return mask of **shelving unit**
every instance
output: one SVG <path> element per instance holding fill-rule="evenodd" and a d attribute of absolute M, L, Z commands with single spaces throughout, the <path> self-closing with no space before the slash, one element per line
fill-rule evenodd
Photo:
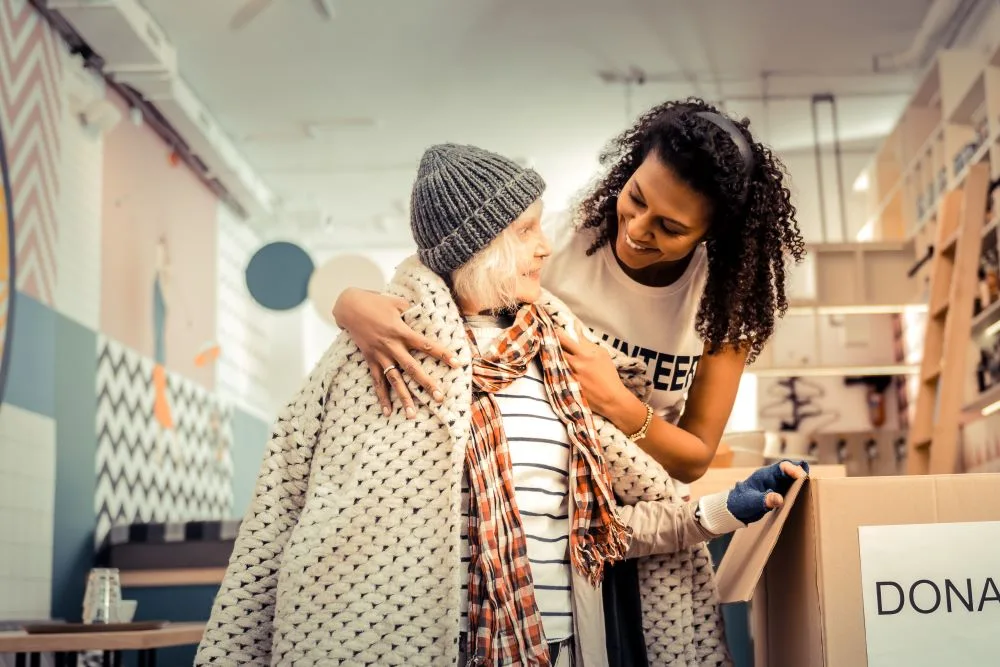
<path fill-rule="evenodd" d="M 879 242 L 829 243 L 808 245 L 806 251 L 810 258 L 815 295 L 810 299 L 797 299 L 790 305 L 795 308 L 816 308 L 830 313 L 855 314 L 898 312 L 905 306 L 919 304 L 906 281 L 892 279 L 905 273 L 912 264 L 912 251 L 905 241 L 884 241 Z"/>
<path fill-rule="evenodd" d="M 891 357 L 870 360 L 862 364 L 843 365 L 843 359 L 824 359 L 819 351 L 823 349 L 821 319 L 831 316 L 854 316 L 893 315 L 912 309 L 926 309 L 926 305 L 916 301 L 907 281 L 897 279 L 912 265 L 912 251 L 905 241 L 885 241 L 879 242 L 827 243 L 811 244 L 806 247 L 808 261 L 801 269 L 806 272 L 808 287 L 789 301 L 788 319 L 812 317 L 810 337 L 815 337 L 813 350 L 792 362 L 787 358 L 776 359 L 772 346 L 766 346 L 750 371 L 760 377 L 816 376 L 916 375 L 917 364 L 896 363 Z"/>
<path fill-rule="evenodd" d="M 982 417 L 982 411 L 1000 401 L 1000 389 L 992 389 L 968 399 L 964 381 L 969 379 L 968 340 L 1000 333 L 1000 303 L 993 303 L 977 315 L 972 313 L 979 255 L 985 242 L 996 246 L 1000 207 L 995 205 L 992 220 L 984 221 L 989 183 L 1000 177 L 1000 45 L 992 51 L 946 50 L 939 52 L 923 76 L 895 127 L 883 142 L 869 166 L 868 226 L 873 240 L 908 242 L 911 256 L 907 286 L 911 299 L 927 303 L 926 328 L 923 347 L 917 346 L 922 359 L 920 375 L 899 383 L 908 385 L 911 407 L 908 472 L 951 472 L 958 453 L 960 425 Z M 908 337 L 905 324 L 898 334 Z"/>

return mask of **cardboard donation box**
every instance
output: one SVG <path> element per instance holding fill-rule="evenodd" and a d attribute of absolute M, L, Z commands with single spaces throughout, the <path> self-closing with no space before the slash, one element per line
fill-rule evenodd
<path fill-rule="evenodd" d="M 697 500 L 703 496 L 731 489 L 737 483 L 745 480 L 759 468 L 755 467 L 732 467 L 728 468 L 709 468 L 703 476 L 690 484 L 691 499 Z M 847 476 L 847 468 L 843 465 L 811 465 L 810 470 L 810 476 L 815 479 L 822 478 L 839 478 Z"/>
<path fill-rule="evenodd" d="M 750 602 L 757 667 L 940 667 L 944 665 L 1000 665 L 1000 475 L 961 475 L 843 478 L 815 478 L 796 482 L 781 510 L 735 534 L 716 575 L 722 603 Z"/>

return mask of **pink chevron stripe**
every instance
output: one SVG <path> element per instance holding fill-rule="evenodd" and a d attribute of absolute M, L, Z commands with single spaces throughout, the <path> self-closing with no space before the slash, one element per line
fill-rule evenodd
<path fill-rule="evenodd" d="M 32 215 L 36 213 L 38 218 L 43 220 L 47 216 L 55 215 L 50 201 L 41 194 L 37 188 L 33 188 L 24 198 L 17 202 L 19 210 L 15 214 L 16 234 L 28 237 L 35 235 L 39 236 L 43 251 L 49 250 L 49 240 L 46 236 L 47 226 L 43 224 L 36 225 L 37 229 L 28 224 L 37 219 Z M 17 220 L 18 215 L 24 219 L 23 223 Z M 24 228 L 19 227 L 23 224 Z"/>
<path fill-rule="evenodd" d="M 34 49 L 41 46 L 43 39 L 42 33 L 37 29 L 41 26 L 35 26 L 24 35 L 13 35 L 14 43 L 5 45 L 4 51 L 8 61 L 7 68 L 11 75 L 13 83 L 17 83 L 19 76 L 26 68 L 26 64 L 37 55 Z M 24 44 L 19 46 L 15 43 L 24 39 Z"/>
<path fill-rule="evenodd" d="M 46 202 L 40 195 L 38 190 L 34 189 L 26 198 L 22 204 L 20 214 L 15 214 L 15 224 L 18 228 L 15 233 L 16 254 L 18 265 L 18 278 L 25 277 L 26 268 L 30 266 L 40 274 L 38 283 L 44 287 L 44 291 L 32 295 L 41 298 L 54 292 L 55 267 L 51 265 L 50 270 L 46 271 L 45 260 L 55 256 L 55 239 L 51 238 L 47 226 L 38 222 L 45 217 Z M 20 216 L 21 222 L 16 219 Z"/>
<path fill-rule="evenodd" d="M 35 207 L 43 213 L 43 221 L 54 221 L 56 199 L 49 194 L 49 189 L 44 182 L 45 174 L 40 165 L 36 165 L 40 160 L 38 153 L 33 153 L 27 156 L 26 166 L 21 177 L 12 181 L 12 188 L 14 192 L 15 218 L 19 215 L 26 215 Z M 15 219 L 15 224 L 20 225 L 19 221 Z"/>
<path fill-rule="evenodd" d="M 47 74 L 42 59 L 36 56 L 37 64 L 23 77 L 26 79 L 16 91 L 13 97 L 5 96 L 5 104 L 13 127 L 19 124 L 13 121 L 22 114 L 27 106 L 40 97 L 44 102 L 40 107 L 44 115 L 42 127 L 48 130 L 58 127 L 58 121 L 60 113 L 59 95 L 57 91 L 50 90 L 52 76 Z"/>
<path fill-rule="evenodd" d="M 26 121 L 26 127 L 12 138 L 9 144 L 9 155 L 14 156 L 10 160 L 13 170 L 19 156 L 31 154 L 39 160 L 38 167 L 47 169 L 53 173 L 57 173 L 58 157 L 58 147 L 53 147 L 52 132 L 46 131 L 44 120 L 45 113 L 43 101 L 26 110 L 26 115 L 18 120 Z"/>
<path fill-rule="evenodd" d="M 16 260 L 18 264 L 17 269 L 17 275 L 19 279 L 22 275 L 21 270 L 25 266 L 21 264 L 22 257 L 27 263 L 27 258 L 37 252 L 38 246 L 38 236 L 34 234 L 21 234 L 15 230 L 15 248 Z"/>
<path fill-rule="evenodd" d="M 5 0 L 0 2 L 0 21 L 8 24 L 11 28 L 11 33 L 15 35 L 19 34 L 35 15 L 34 10 L 25 2 L 21 4 L 21 10 L 18 14 L 10 4 Z"/>
<path fill-rule="evenodd" d="M 57 50 L 59 46 L 53 33 L 47 25 L 43 25 L 41 40 L 41 56 L 39 66 L 43 88 L 46 92 L 46 99 L 51 108 L 53 127 L 57 127 L 61 118 L 62 97 L 59 87 L 62 70 L 61 62 Z"/>
<path fill-rule="evenodd" d="M 58 191 L 58 169 L 57 156 L 53 154 L 51 148 L 46 145 L 49 141 L 48 136 L 36 131 L 22 134 L 14 139 L 9 150 L 12 176 L 12 187 L 17 202 L 20 189 L 26 186 L 30 177 L 36 169 L 42 178 L 40 184 L 46 198 L 53 202 L 57 201 Z M 41 116 L 40 108 L 36 107 L 30 114 L 37 118 Z"/>
<path fill-rule="evenodd" d="M 42 67 L 38 65 L 30 74 L 29 80 L 24 83 L 17 92 L 15 97 L 11 98 L 0 91 L 0 100 L 8 111 L 8 116 L 13 128 L 24 127 L 24 120 L 21 116 L 25 111 L 26 106 L 32 103 L 38 97 L 39 84 L 46 82 L 46 77 Z M 27 107 L 38 114 L 32 120 L 39 123 L 46 135 L 46 139 L 52 142 L 52 152 L 58 153 L 59 143 L 57 130 L 59 105 L 52 102 L 53 97 L 42 96 L 42 104 L 35 103 L 34 107 Z M 16 153 L 18 147 L 12 147 L 11 152 Z M 22 136 L 28 137 L 31 132 L 25 132 Z M 57 92 L 54 99 L 58 99 Z"/>
<path fill-rule="evenodd" d="M 30 4 L 16 0 L 0 0 L 0 118 L 7 121 L 7 144 L 11 173 L 17 231 L 15 247 L 19 269 L 17 279 L 18 287 L 46 303 L 51 303 L 56 288 L 57 208 L 59 189 L 59 164 L 62 112 L 62 101 L 58 85 L 62 72 L 59 40 Z"/>
<path fill-rule="evenodd" d="M 33 242 L 28 242 L 23 253 L 27 259 L 17 267 L 17 289 L 45 303 L 50 304 L 53 294 L 38 265 L 37 260 L 39 253 L 36 248 L 30 247 Z"/>

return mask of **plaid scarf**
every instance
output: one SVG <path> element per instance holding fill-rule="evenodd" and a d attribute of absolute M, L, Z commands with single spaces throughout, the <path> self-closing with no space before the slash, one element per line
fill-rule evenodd
<path fill-rule="evenodd" d="M 569 470 L 572 523 L 569 538 L 571 564 L 595 587 L 602 579 L 605 564 L 623 559 L 632 531 L 620 522 L 614 509 L 611 481 L 589 409 L 559 345 L 554 324 L 545 310 L 526 304 L 517 312 L 513 326 L 503 332 L 485 355 L 475 353 L 473 363 L 472 437 L 466 451 L 466 471 L 469 487 L 469 568 L 468 645 L 469 665 L 551 665 L 535 598 L 524 533 L 516 503 L 509 450 L 500 411 L 492 395 L 525 374 L 536 355 L 540 359 L 546 392 L 551 406 L 566 427 L 571 447 Z M 472 331 L 468 331 L 473 350 L 477 350 Z"/>

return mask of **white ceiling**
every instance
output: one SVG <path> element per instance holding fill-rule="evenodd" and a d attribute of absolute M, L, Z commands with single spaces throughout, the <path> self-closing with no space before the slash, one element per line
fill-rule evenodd
<path fill-rule="evenodd" d="M 590 175 L 599 146 L 627 124 L 625 87 L 602 82 L 597 73 L 640 67 L 651 81 L 633 91 L 630 108 L 635 113 L 662 100 L 694 94 L 727 101 L 728 110 L 748 115 L 769 141 L 786 151 L 812 146 L 809 94 L 830 91 L 838 94 L 842 137 L 849 141 L 872 139 L 892 126 L 913 74 L 872 74 L 872 55 L 906 48 L 920 24 L 930 0 L 362 0 L 332 0 L 337 18 L 322 22 L 309 0 L 277 0 L 242 31 L 232 32 L 227 25 L 244 0 L 142 0 L 177 47 L 182 75 L 224 126 L 257 171 L 293 209 L 322 210 L 332 223 L 321 237 L 334 244 L 355 245 L 381 236 L 398 238 L 405 226 L 402 214 L 418 157 L 427 145 L 440 141 L 472 142 L 533 162 L 549 181 L 552 201 L 560 201 Z M 769 95 L 794 97 L 761 102 L 765 71 Z M 391 231 L 368 231 L 382 221 Z M 311 137 L 303 129 L 309 123 L 317 126 Z"/>

